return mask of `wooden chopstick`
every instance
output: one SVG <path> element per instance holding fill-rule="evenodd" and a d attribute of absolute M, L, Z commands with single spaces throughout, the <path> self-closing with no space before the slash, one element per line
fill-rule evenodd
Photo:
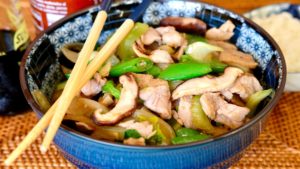
<path fill-rule="evenodd" d="M 85 43 L 83 47 L 82 52 L 80 52 L 78 59 L 75 66 L 77 66 L 77 71 L 72 71 L 72 78 L 71 76 L 69 81 L 68 79 L 69 87 L 73 82 L 77 82 L 81 79 L 76 79 L 76 76 L 82 76 L 83 73 L 85 69 L 89 59 L 89 57 L 93 51 L 94 47 L 96 44 L 106 20 L 107 16 L 106 12 L 104 11 L 100 11 L 97 15 L 97 16 L 92 27 Z M 9 165 L 24 151 L 38 136 L 48 125 L 53 116 L 57 106 L 59 102 L 57 100 L 55 103 L 47 112 L 25 138 L 18 146 L 10 155 L 5 161 L 5 165 Z"/>
<path fill-rule="evenodd" d="M 126 20 L 122 25 L 110 39 L 104 46 L 105 51 L 108 51 L 108 53 L 100 52 L 98 54 L 92 62 L 88 65 L 81 81 L 80 82 L 76 91 L 79 92 L 80 90 L 93 75 L 98 69 L 105 60 L 104 59 L 100 59 L 101 55 L 103 55 L 107 58 L 114 52 L 106 49 L 110 48 L 115 49 L 119 44 L 125 37 L 133 27 L 134 24 L 132 20 Z M 4 162 L 7 166 L 14 162 L 17 157 L 19 157 L 22 152 L 28 147 L 29 147 L 32 142 L 36 140 L 39 135 L 44 131 L 49 124 L 55 112 L 59 99 L 51 106 L 51 107 L 47 112 L 39 121 L 18 146 L 9 156 Z"/>

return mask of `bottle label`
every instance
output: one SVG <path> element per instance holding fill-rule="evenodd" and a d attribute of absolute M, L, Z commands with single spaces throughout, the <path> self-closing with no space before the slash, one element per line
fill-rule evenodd
<path fill-rule="evenodd" d="M 26 26 L 24 21 L 23 21 L 17 30 L 14 35 L 14 49 L 16 50 L 23 45 L 28 42 L 29 36 Z"/>

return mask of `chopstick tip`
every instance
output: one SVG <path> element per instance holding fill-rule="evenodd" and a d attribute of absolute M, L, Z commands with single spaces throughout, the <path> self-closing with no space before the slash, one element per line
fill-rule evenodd
<path fill-rule="evenodd" d="M 11 164 L 11 163 L 7 158 L 4 162 L 5 167 L 6 166 L 10 166 Z"/>
<path fill-rule="evenodd" d="M 45 146 L 41 145 L 40 148 L 41 153 L 44 154 L 47 152 L 47 148 Z"/>

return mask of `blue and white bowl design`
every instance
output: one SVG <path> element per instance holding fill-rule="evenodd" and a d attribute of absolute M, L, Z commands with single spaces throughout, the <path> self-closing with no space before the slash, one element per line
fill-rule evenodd
<path fill-rule="evenodd" d="M 243 15 L 251 19 L 254 18 L 265 18 L 271 16 L 269 15 L 278 14 L 283 12 L 287 12 L 290 13 L 293 17 L 299 19 L 300 21 L 300 5 L 285 3 L 281 3 L 279 4 L 275 4 L 266 6 L 253 10 Z M 298 73 L 287 73 L 285 89 L 285 91 L 300 91 L 300 83 L 299 85 L 300 77 L 300 72 L 296 72 Z M 300 58 L 300 53 L 299 56 Z"/>
<path fill-rule="evenodd" d="M 238 46 L 240 50 L 252 54 L 259 65 L 259 66 L 254 72 L 265 88 L 274 88 L 275 94 L 270 97 L 259 107 L 260 111 L 252 120 L 243 126 L 231 132 L 221 136 L 207 140 L 183 145 L 156 147 L 147 147 L 131 146 L 91 139 L 63 125 L 59 130 L 54 141 L 65 157 L 80 168 L 125 169 L 136 169 L 145 168 L 154 169 L 158 168 L 171 169 L 179 169 L 184 168 L 191 169 L 195 169 L 211 167 L 216 168 L 226 168 L 238 161 L 246 147 L 248 147 L 258 136 L 264 126 L 269 113 L 277 102 L 282 92 L 285 81 L 285 63 L 279 49 L 272 39 L 260 28 L 250 21 L 234 13 L 205 3 L 184 1 L 167 1 L 153 2 L 147 9 L 141 20 L 144 22 L 154 26 L 158 24 L 161 19 L 168 16 L 180 16 L 200 18 L 207 23 L 209 27 L 217 27 L 229 19 L 236 25 L 235 34 L 230 41 Z M 42 116 L 42 112 L 30 93 L 35 89 L 40 89 L 44 94 L 50 98 L 55 86 L 62 79 L 63 74 L 59 68 L 57 56 L 62 45 L 71 42 L 84 41 L 91 26 L 94 16 L 100 7 L 93 7 L 89 9 L 64 19 L 55 24 L 33 42 L 23 58 L 20 75 L 23 91 L 30 105 L 39 116 Z M 105 29 L 99 39 L 99 43 L 104 43 L 107 38 L 122 22 L 121 12 L 116 5 L 115 9 L 109 15 L 109 20 L 116 21 L 105 24 Z M 130 13 L 136 4 L 127 4 L 121 8 Z M 119 15 L 120 11 L 120 18 L 116 17 Z"/>

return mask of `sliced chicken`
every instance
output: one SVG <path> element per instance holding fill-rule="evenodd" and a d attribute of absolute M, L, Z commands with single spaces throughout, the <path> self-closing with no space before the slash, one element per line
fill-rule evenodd
<path fill-rule="evenodd" d="M 149 56 L 150 59 L 155 63 L 160 63 L 167 64 L 174 63 L 174 62 L 170 54 L 165 50 L 162 50 L 159 49 L 155 50 L 152 52 L 151 53 Z"/>
<path fill-rule="evenodd" d="M 155 79 L 152 75 L 148 74 L 138 74 L 132 73 L 135 78 L 139 88 L 142 89 L 148 87 L 152 87 L 164 85 L 164 86 L 168 86 L 168 82 L 164 80 L 160 79 Z"/>
<path fill-rule="evenodd" d="M 153 136 L 156 132 L 152 130 L 154 129 L 152 124 L 149 122 L 148 121 L 136 122 L 133 120 L 129 120 L 125 122 L 123 122 L 118 124 L 118 126 L 120 126 L 127 129 L 133 129 L 137 130 L 139 134 L 143 137 L 147 139 Z"/>
<path fill-rule="evenodd" d="M 106 83 L 106 79 L 105 78 L 101 78 L 101 75 L 98 73 L 97 72 L 94 76 L 94 78 L 90 80 L 83 86 L 81 90 L 82 94 L 88 97 L 91 97 L 96 95 L 100 93 L 102 89 L 102 86 Z"/>
<path fill-rule="evenodd" d="M 155 42 L 158 42 L 156 43 L 161 44 L 162 39 L 161 36 L 158 31 L 151 27 L 150 27 L 146 33 L 141 36 L 141 42 L 145 45 L 150 45 Z"/>
<path fill-rule="evenodd" d="M 237 78 L 243 74 L 243 72 L 241 69 L 233 67 L 227 67 L 224 72 L 224 74 L 218 77 L 204 76 L 205 77 L 196 78 L 188 80 L 180 85 L 173 91 L 172 95 L 172 99 L 175 100 L 179 98 L 184 96 L 195 95 L 199 95 L 208 92 L 215 92 L 224 90 L 231 87 L 234 83 Z"/>
<path fill-rule="evenodd" d="M 221 93 L 228 99 L 232 99 L 233 95 L 234 94 L 238 94 L 245 102 L 248 97 L 256 92 L 263 90 L 263 89 L 258 80 L 253 75 L 249 74 L 245 74 L 238 78 L 232 87 L 228 89 Z"/>
<path fill-rule="evenodd" d="M 126 75 L 122 75 L 119 79 L 120 83 L 124 86 L 123 87 L 121 91 L 121 95 L 119 100 L 115 107 L 110 111 L 104 114 L 102 114 L 101 110 L 96 110 L 93 115 L 93 119 L 96 124 L 101 125 L 113 125 L 115 124 L 124 118 L 131 115 L 135 109 L 136 107 L 136 100 L 138 96 L 138 87 L 134 77 L 131 73 Z"/>
<path fill-rule="evenodd" d="M 192 103 L 192 96 L 183 96 L 185 97 L 181 97 L 179 100 L 178 113 L 177 112 L 178 118 L 178 120 L 179 118 L 181 122 L 182 120 L 183 125 L 188 128 L 192 128 L 193 127 L 192 124 L 192 113 L 191 109 Z"/>
<path fill-rule="evenodd" d="M 178 32 L 174 29 L 168 29 L 170 27 L 164 27 L 164 30 L 163 31 L 160 32 L 162 37 L 162 43 L 172 47 L 176 48 L 182 45 L 182 44 L 184 40 L 183 36 Z M 160 30 L 160 28 L 157 28 L 157 30 Z M 170 28 L 175 28 L 173 27 L 172 27 Z M 162 34 L 161 32 L 162 32 L 164 33 Z M 166 31 L 167 28 L 168 30 Z"/>
<path fill-rule="evenodd" d="M 140 89 L 139 94 L 139 98 L 143 100 L 146 107 L 155 112 L 161 117 L 164 119 L 170 119 L 172 116 L 171 106 L 171 102 L 170 97 L 171 99 L 171 94 L 169 86 L 167 81 L 159 79 L 154 79 L 152 75 L 140 74 L 134 74 L 135 77 L 137 82 Z"/>
<path fill-rule="evenodd" d="M 128 145 L 132 145 L 145 146 L 146 145 L 145 141 L 146 140 L 142 137 L 138 138 L 129 138 L 124 140 L 123 143 Z"/>
<path fill-rule="evenodd" d="M 220 93 L 206 93 L 201 96 L 200 101 L 203 109 L 205 113 L 209 118 L 225 125 L 233 129 L 239 127 L 243 124 L 245 117 L 249 112 L 250 111 L 249 109 L 245 107 L 241 107 L 227 102 L 220 96 Z"/>
<path fill-rule="evenodd" d="M 184 39 L 181 46 L 180 47 L 175 54 L 172 55 L 173 58 L 177 60 L 180 60 L 180 58 L 183 54 L 188 45 L 188 41 L 185 39 Z"/>
<path fill-rule="evenodd" d="M 160 85 L 162 86 L 148 87 L 144 88 L 139 91 L 139 97 L 144 101 L 144 105 L 151 110 L 157 113 L 161 118 L 166 119 L 170 119 L 172 116 L 171 107 L 171 103 L 170 98 L 171 96 L 170 92 L 169 87 L 164 85 Z"/>
<path fill-rule="evenodd" d="M 235 25 L 229 20 L 228 20 L 218 28 L 212 28 L 208 30 L 207 31 L 205 35 L 206 38 L 210 40 L 225 41 L 230 39 L 234 34 L 233 29 L 234 31 Z"/>
<path fill-rule="evenodd" d="M 258 65 L 250 54 L 246 54 L 242 52 L 235 50 L 225 50 L 220 53 L 219 58 L 220 61 L 232 66 L 236 66 L 238 67 L 240 66 L 248 68 L 253 69 Z"/>

